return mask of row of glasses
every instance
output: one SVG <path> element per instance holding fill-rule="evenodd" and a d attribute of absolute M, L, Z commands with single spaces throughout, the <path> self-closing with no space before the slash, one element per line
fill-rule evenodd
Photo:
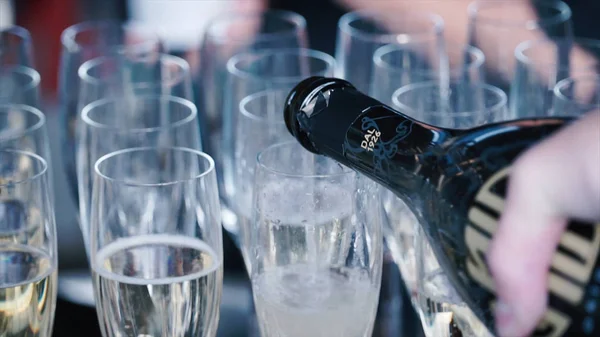
<path fill-rule="evenodd" d="M 2 309 L 0 313 L 3 334 L 17 336 L 34 334 L 41 337 L 50 337 L 52 332 L 57 293 L 57 277 L 58 265 L 56 228 L 50 158 L 45 115 L 40 111 L 39 92 L 40 76 L 33 68 L 31 39 L 27 30 L 21 27 L 14 26 L 0 31 L 0 298 Z"/>
<path fill-rule="evenodd" d="M 193 101 L 189 65 L 182 59 L 160 53 L 134 50 L 123 47 L 121 51 L 109 52 L 85 62 L 79 68 L 79 97 L 77 105 L 81 110 L 76 123 L 76 161 L 81 225 L 91 266 L 97 311 L 103 335 L 107 337 L 129 335 L 215 336 L 219 319 L 219 307 L 222 289 L 223 261 L 220 210 L 215 168 L 212 158 L 202 152 L 197 108 Z"/>

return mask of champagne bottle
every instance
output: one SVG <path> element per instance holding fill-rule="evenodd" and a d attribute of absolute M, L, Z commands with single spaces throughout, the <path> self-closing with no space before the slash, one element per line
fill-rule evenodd
<path fill-rule="evenodd" d="M 370 177 L 392 191 L 409 205 L 421 223 L 432 244 L 435 255 L 458 293 L 490 331 L 494 331 L 493 310 L 496 301 L 494 283 L 485 261 L 485 255 L 503 208 L 508 176 L 511 164 L 521 152 L 570 122 L 569 118 L 543 118 L 511 121 L 486 125 L 468 130 L 459 130 L 435 127 L 415 120 L 360 92 L 347 81 L 333 78 L 311 77 L 298 84 L 290 93 L 284 109 L 284 117 L 288 130 L 309 151 L 329 157 Z M 551 337 L 570 336 L 592 336 L 600 333 L 600 270 L 597 258 L 600 246 L 600 227 L 571 221 L 556 251 L 550 272 L 548 296 L 549 306 L 534 335 Z"/>

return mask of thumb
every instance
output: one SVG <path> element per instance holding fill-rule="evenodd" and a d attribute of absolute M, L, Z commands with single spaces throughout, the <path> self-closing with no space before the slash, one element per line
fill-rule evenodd
<path fill-rule="evenodd" d="M 526 336 L 533 330 L 545 312 L 547 301 L 548 275 L 554 253 L 568 220 L 573 218 L 590 222 L 600 220 L 600 116 L 600 112 L 591 112 L 534 147 L 519 158 L 512 168 L 505 207 L 489 251 L 488 260 L 491 271 L 494 276 L 499 303 L 496 310 L 496 326 L 500 336 Z"/>

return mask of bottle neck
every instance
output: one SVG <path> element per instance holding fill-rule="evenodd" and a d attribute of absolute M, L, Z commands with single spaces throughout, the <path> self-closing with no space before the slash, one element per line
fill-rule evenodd
<path fill-rule="evenodd" d="M 428 178 L 424 164 L 435 158 L 441 145 L 455 135 L 462 133 L 462 130 L 449 130 L 438 128 L 419 122 L 348 86 L 342 86 L 320 91 L 316 96 L 305 99 L 297 117 L 298 129 L 301 134 L 298 138 L 309 150 L 325 155 L 345 164 L 378 181 L 406 200 L 419 189 L 418 185 Z"/>

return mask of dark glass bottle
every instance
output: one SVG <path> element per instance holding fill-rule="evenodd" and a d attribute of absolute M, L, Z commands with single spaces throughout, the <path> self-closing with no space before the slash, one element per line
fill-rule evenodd
<path fill-rule="evenodd" d="M 521 152 L 571 121 L 567 118 L 547 118 L 512 121 L 487 125 L 467 130 L 456 130 L 436 127 L 419 122 L 360 92 L 346 81 L 332 78 L 312 77 L 301 82 L 290 93 L 283 113 L 288 129 L 307 150 L 327 156 L 370 177 L 391 190 L 409 205 L 423 226 L 432 243 L 435 255 L 463 300 L 493 332 L 492 308 L 495 302 L 495 292 L 491 276 L 485 262 L 485 253 L 497 226 L 497 221 L 502 210 L 509 170 L 512 162 Z M 555 254 L 549 278 L 549 308 L 534 335 L 551 337 L 568 336 L 594 336 L 600 334 L 600 270 L 597 258 L 600 246 L 600 227 L 572 222 L 565 233 Z"/>

